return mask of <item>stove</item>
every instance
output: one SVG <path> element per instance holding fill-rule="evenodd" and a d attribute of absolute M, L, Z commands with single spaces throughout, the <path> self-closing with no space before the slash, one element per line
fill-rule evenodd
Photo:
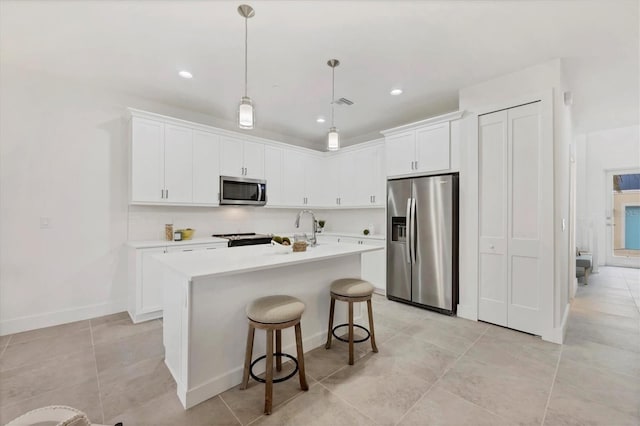
<path fill-rule="evenodd" d="M 268 244 L 272 241 L 272 236 L 270 235 L 251 233 L 240 233 L 236 234 L 217 234 L 211 235 L 214 237 L 228 239 L 228 247 L 233 247 L 249 245 Z"/>

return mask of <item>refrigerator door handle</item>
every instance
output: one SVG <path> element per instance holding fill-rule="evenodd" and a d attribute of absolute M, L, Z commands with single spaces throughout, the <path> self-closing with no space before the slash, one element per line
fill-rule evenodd
<path fill-rule="evenodd" d="M 412 264 L 411 247 L 411 215 L 412 199 L 408 197 L 407 201 L 406 214 L 405 242 L 406 254 L 407 263 Z"/>
<path fill-rule="evenodd" d="M 412 197 L 411 202 L 411 244 L 412 264 L 416 264 L 416 206 L 416 199 Z"/>

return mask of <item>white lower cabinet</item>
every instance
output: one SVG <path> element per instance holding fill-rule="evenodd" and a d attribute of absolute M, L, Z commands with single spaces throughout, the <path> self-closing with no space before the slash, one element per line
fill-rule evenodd
<path fill-rule="evenodd" d="M 137 323 L 162 317 L 163 299 L 162 278 L 156 269 L 146 266 L 151 257 L 168 253 L 218 249 L 227 247 L 227 243 L 203 243 L 199 244 L 191 244 L 141 248 L 129 248 L 128 259 L 128 275 L 129 295 L 128 312 L 133 322 Z"/>
<path fill-rule="evenodd" d="M 361 278 L 372 283 L 378 293 L 386 293 L 386 250 L 380 250 L 375 252 L 363 253 L 361 261 Z M 326 243 L 338 243 L 361 244 L 385 247 L 385 240 L 369 238 L 360 238 L 348 236 L 332 235 L 321 235 L 317 235 L 319 244 Z"/>

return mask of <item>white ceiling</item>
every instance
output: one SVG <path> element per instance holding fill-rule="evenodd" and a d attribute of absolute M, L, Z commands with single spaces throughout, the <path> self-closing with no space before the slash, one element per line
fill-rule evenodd
<path fill-rule="evenodd" d="M 378 137 L 380 130 L 457 109 L 457 89 L 558 57 L 566 58 L 566 72 L 574 97 L 574 129 L 579 132 L 638 124 L 639 64 L 638 0 L 468 1 L 245 1 L 256 9 L 256 16 L 249 20 L 249 95 L 256 103 L 258 122 L 254 134 L 282 134 L 290 142 L 323 150 L 328 123 L 318 124 L 315 120 L 318 115 L 330 116 L 331 69 L 325 64 L 329 58 L 340 58 L 341 64 L 336 70 L 336 97 L 347 97 L 356 103 L 351 107 L 336 107 L 336 123 L 346 144 Z M 79 79 L 233 122 L 243 88 L 243 20 L 235 10 L 242 1 L 1 1 L 0 6 L 0 47 L 2 63 Z M 184 80 L 176 74 L 181 68 L 193 72 L 193 80 Z M 404 94 L 393 98 L 388 92 L 395 86 L 404 88 Z"/>

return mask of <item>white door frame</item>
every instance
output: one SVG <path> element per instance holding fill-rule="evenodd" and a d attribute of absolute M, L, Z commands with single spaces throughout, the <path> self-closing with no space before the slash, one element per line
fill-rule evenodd
<path fill-rule="evenodd" d="M 608 169 L 604 171 L 605 187 L 605 205 L 606 207 L 604 228 L 605 226 L 605 240 L 606 244 L 605 255 L 605 265 L 610 266 L 631 267 L 640 268 L 640 257 L 616 256 L 614 254 L 613 247 L 614 235 L 613 231 L 614 227 L 613 218 L 613 176 L 623 174 L 640 174 L 640 169 L 630 169 Z M 623 228 L 623 241 L 624 239 L 624 218 L 621 223 L 615 225 Z M 627 204 L 631 206 L 636 204 Z"/>
<path fill-rule="evenodd" d="M 498 103 L 478 108 L 474 107 L 470 114 L 468 126 L 469 138 L 467 173 L 461 173 L 461 188 L 464 179 L 465 188 L 461 191 L 467 191 L 468 195 L 464 200 L 470 204 L 466 208 L 467 214 L 461 227 L 465 229 L 469 239 L 465 242 L 468 246 L 465 251 L 468 262 L 467 270 L 461 273 L 468 284 L 465 288 L 469 293 L 463 298 L 474 305 L 467 305 L 459 304 L 458 309 L 458 316 L 474 320 L 478 320 L 479 286 L 478 274 L 479 270 L 479 216 L 477 207 L 479 199 L 479 189 L 477 184 L 479 176 L 478 163 L 478 132 L 479 116 L 485 114 L 538 101 L 542 101 L 542 119 L 543 133 L 549 137 L 553 138 L 553 89 L 543 90 L 504 100 Z M 544 289 L 541 294 L 541 304 L 544 308 L 543 319 L 541 326 L 543 339 L 560 343 L 562 339 L 554 328 L 554 316 L 555 270 L 552 266 L 548 289 Z M 555 252 L 554 240 L 551 236 L 552 243 L 549 248 L 551 255 Z M 553 211 L 548 214 L 554 215 Z"/>

